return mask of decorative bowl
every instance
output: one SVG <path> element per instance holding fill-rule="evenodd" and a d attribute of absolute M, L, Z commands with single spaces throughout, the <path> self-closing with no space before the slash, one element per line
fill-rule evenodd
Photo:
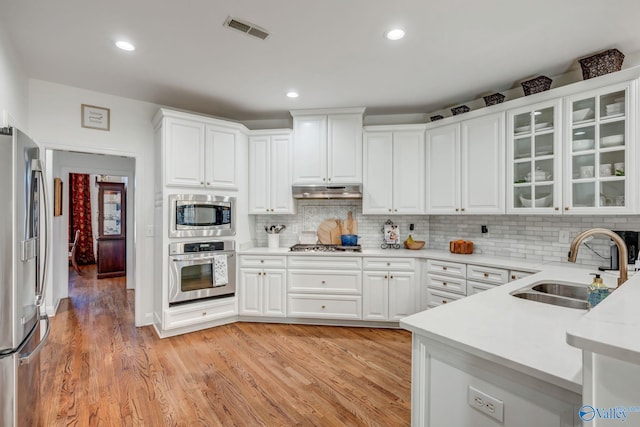
<path fill-rule="evenodd" d="M 405 248 L 413 250 L 418 250 L 424 247 L 425 243 L 425 241 L 419 241 L 415 240 L 411 243 L 408 243 L 406 240 L 404 243 Z"/>
<path fill-rule="evenodd" d="M 542 197 L 535 199 L 535 204 L 534 202 L 535 207 L 549 207 L 552 199 L 552 195 L 550 194 L 549 194 Z M 532 207 L 532 204 L 531 199 L 528 199 L 521 195 L 520 196 L 520 200 L 523 206 L 528 208 Z"/>
<path fill-rule="evenodd" d="M 357 244 L 358 236 L 353 234 L 343 234 L 345 235 L 341 235 L 341 240 L 342 246 L 356 246 Z"/>

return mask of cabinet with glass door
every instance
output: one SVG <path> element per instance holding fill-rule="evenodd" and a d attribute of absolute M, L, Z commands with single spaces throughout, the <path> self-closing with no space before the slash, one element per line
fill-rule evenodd
<path fill-rule="evenodd" d="M 507 175 L 508 188 L 507 201 L 507 213 L 561 213 L 561 172 L 560 115 L 561 99 L 556 99 L 508 111 L 508 134 L 507 155 L 510 160 Z"/>
<path fill-rule="evenodd" d="M 633 213 L 637 202 L 635 195 L 635 173 L 634 142 L 635 93 L 636 82 L 635 81 L 571 96 L 566 98 L 566 110 L 567 134 L 565 148 L 565 170 L 566 170 L 564 207 L 565 213 L 587 214 L 598 213 Z"/>

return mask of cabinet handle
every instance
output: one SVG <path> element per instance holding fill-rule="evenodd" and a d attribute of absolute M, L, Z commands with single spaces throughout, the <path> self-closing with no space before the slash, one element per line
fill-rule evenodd
<path fill-rule="evenodd" d="M 559 211 L 560 210 L 559 207 L 555 207 L 555 209 L 554 207 L 555 211 Z"/>
<path fill-rule="evenodd" d="M 569 207 L 565 207 L 564 210 L 567 211 L 569 210 Z"/>
<path fill-rule="evenodd" d="M 464 212 L 465 210 L 465 208 L 461 208 L 461 211 Z"/>
<path fill-rule="evenodd" d="M 486 273 L 485 271 L 484 276 L 485 278 L 489 277 L 489 273 Z"/>

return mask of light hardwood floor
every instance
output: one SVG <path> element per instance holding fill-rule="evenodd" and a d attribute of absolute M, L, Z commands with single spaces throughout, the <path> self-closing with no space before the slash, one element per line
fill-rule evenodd
<path fill-rule="evenodd" d="M 374 425 L 385 426 L 410 425 L 411 336 L 408 332 L 399 330 L 248 323 L 238 323 L 160 340 L 152 327 L 135 328 L 133 318 L 134 293 L 125 289 L 124 278 L 96 280 L 94 267 L 83 267 L 83 277 L 70 270 L 70 297 L 62 302 L 57 315 L 52 320 L 52 331 L 42 353 L 42 402 L 41 425 L 46 426 L 308 426 Z"/>

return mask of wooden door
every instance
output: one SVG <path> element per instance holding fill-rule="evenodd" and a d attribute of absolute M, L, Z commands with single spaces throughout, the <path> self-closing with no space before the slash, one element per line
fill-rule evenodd
<path fill-rule="evenodd" d="M 97 275 L 98 279 L 110 277 L 126 276 L 126 191 L 124 183 L 115 183 L 99 182 L 98 200 L 99 216 L 98 221 L 99 229 L 97 263 Z"/>

